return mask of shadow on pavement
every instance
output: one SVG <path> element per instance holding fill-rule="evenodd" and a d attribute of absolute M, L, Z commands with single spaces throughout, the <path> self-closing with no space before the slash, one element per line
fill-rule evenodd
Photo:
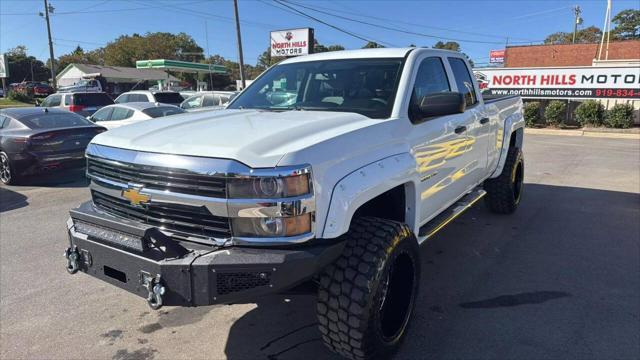
<path fill-rule="evenodd" d="M 526 184 L 521 206 L 514 215 L 493 215 L 481 204 L 475 206 L 421 247 L 422 265 L 421 286 L 409 332 L 396 358 L 403 359 L 433 358 L 438 359 L 516 358 L 521 359 L 560 358 L 635 358 L 640 341 L 637 322 L 640 317 L 640 278 L 638 274 L 640 259 L 640 194 L 557 186 Z M 323 347 L 315 322 L 315 296 L 297 296 L 286 302 L 280 297 L 264 299 L 232 325 L 224 352 L 229 359 L 330 359 L 338 358 Z"/>
<path fill-rule="evenodd" d="M 27 197 L 17 192 L 8 189 L 4 187 L 0 187 L 0 213 L 12 210 L 21 208 L 28 205 Z"/>

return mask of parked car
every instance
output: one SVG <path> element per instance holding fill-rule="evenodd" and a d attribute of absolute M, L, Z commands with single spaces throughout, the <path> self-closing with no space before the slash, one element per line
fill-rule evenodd
<path fill-rule="evenodd" d="M 36 97 L 45 97 L 55 93 L 55 90 L 50 85 L 43 83 L 38 83 L 33 86 L 33 96 Z"/>
<path fill-rule="evenodd" d="M 59 109 L 39 108 L 10 108 L 0 110 L 0 181 L 5 184 L 18 184 L 23 176 L 56 169 L 81 166 L 85 164 L 84 153 L 88 143 L 97 134 L 107 130 L 103 127 L 95 125 L 80 115 Z"/>
<path fill-rule="evenodd" d="M 150 102 L 155 103 L 155 102 L 174 105 L 179 106 L 182 102 L 184 100 L 178 92 L 168 91 L 159 91 L 139 90 L 134 91 L 126 92 L 119 96 L 115 99 L 115 103 L 142 102 Z"/>
<path fill-rule="evenodd" d="M 514 213 L 522 200 L 524 168 L 523 149 L 524 127 L 521 98 L 512 96 L 484 100 L 464 53 L 413 47 L 328 52 L 285 59 L 262 74 L 227 106 L 227 110 L 177 115 L 158 121 L 148 121 L 98 135 L 87 148 L 92 200 L 72 210 L 66 227 L 71 241 L 66 251 L 68 273 L 82 272 L 145 298 L 151 308 L 252 302 L 261 296 L 294 290 L 315 292 L 319 300 L 314 305 L 323 342 L 332 350 L 350 359 L 389 359 L 410 329 L 409 325 L 415 305 L 425 307 L 417 296 L 423 261 L 419 246 L 483 197 L 490 211 L 500 214 Z M 460 263 L 456 271 L 469 272 L 469 278 L 480 276 Z"/>
<path fill-rule="evenodd" d="M 121 126 L 155 118 L 184 113 L 184 110 L 179 107 L 173 105 L 147 102 L 134 102 L 130 103 L 116 104 L 104 107 L 93 114 L 88 119 L 108 129 L 116 128 Z"/>
<path fill-rule="evenodd" d="M 208 91 L 206 92 L 201 92 L 188 98 L 180 104 L 180 107 L 186 110 L 198 109 L 202 108 L 215 107 L 221 107 L 225 105 L 231 101 L 237 94 L 237 92 L 215 91 Z"/>
<path fill-rule="evenodd" d="M 56 93 L 49 96 L 39 105 L 40 107 L 55 108 L 61 108 L 76 113 L 85 117 L 91 115 L 101 108 L 105 106 L 114 104 L 114 102 L 108 94 L 96 92 L 94 93 L 89 92 L 87 93 L 69 93 Z"/>

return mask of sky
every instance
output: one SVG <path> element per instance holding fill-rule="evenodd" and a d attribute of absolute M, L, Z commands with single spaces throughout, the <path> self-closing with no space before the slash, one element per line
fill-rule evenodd
<path fill-rule="evenodd" d="M 446 1 L 351 1 L 341 0 L 327 1 L 287 0 L 290 6 L 303 5 L 297 9 L 329 24 L 363 38 L 402 48 L 411 44 L 430 47 L 438 41 L 458 41 L 467 55 L 477 64 L 487 63 L 490 49 L 503 49 L 507 41 L 510 45 L 540 42 L 549 34 L 559 31 L 573 32 L 573 8 L 576 4 L 582 9 L 583 27 L 593 25 L 603 28 L 607 0 L 475 1 L 450 0 Z M 161 31 L 175 33 L 184 32 L 192 36 L 207 54 L 217 54 L 237 62 L 236 36 L 233 15 L 233 1 L 226 0 L 51 0 L 50 4 L 55 8 L 51 21 L 55 57 L 70 52 L 78 45 L 87 50 L 102 46 L 121 35 Z M 361 48 L 365 41 L 300 15 L 270 0 L 238 0 L 245 63 L 255 65 L 258 57 L 269 45 L 269 31 L 305 27 L 314 27 L 316 40 L 325 45 L 339 44 L 348 49 Z M 0 53 L 19 45 L 26 45 L 29 54 L 43 61 L 48 58 L 46 22 L 37 14 L 44 9 L 44 0 L 0 0 Z M 640 0 L 613 0 L 613 14 L 628 8 L 640 9 Z M 391 29 L 397 29 L 414 33 L 398 32 Z"/>

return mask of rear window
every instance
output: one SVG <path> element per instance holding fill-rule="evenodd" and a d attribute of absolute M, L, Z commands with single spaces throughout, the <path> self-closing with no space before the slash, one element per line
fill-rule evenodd
<path fill-rule="evenodd" d="M 177 104 L 181 103 L 184 99 L 181 97 L 179 93 L 156 93 L 154 95 L 156 102 L 172 104 Z"/>
<path fill-rule="evenodd" d="M 103 93 L 79 93 L 74 95 L 74 105 L 89 106 L 104 106 L 114 104 L 114 102 L 107 94 Z"/>
<path fill-rule="evenodd" d="M 67 127 L 85 126 L 94 125 L 90 121 L 81 116 L 74 113 L 44 113 L 40 114 L 27 116 L 18 120 L 31 129 L 47 129 Z"/>
<path fill-rule="evenodd" d="M 185 111 L 184 110 L 180 108 L 170 107 L 165 107 L 162 106 L 158 107 L 148 108 L 144 110 L 141 111 L 150 117 L 154 118 L 166 116 L 183 113 Z"/>

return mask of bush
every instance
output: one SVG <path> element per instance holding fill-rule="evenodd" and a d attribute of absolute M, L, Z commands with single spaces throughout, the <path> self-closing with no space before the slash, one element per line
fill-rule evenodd
<path fill-rule="evenodd" d="M 583 126 L 587 125 L 600 126 L 603 124 L 604 112 L 604 108 L 599 101 L 591 100 L 583 102 L 575 109 L 574 114 L 577 121 L 579 123 Z"/>
<path fill-rule="evenodd" d="M 26 103 L 30 103 L 32 100 L 29 96 L 23 93 L 16 91 L 10 91 L 8 94 L 8 98 L 12 100 Z"/>
<path fill-rule="evenodd" d="M 525 123 L 527 127 L 532 127 L 539 123 L 540 123 L 540 102 L 528 102 L 524 104 L 524 115 Z"/>
<path fill-rule="evenodd" d="M 615 104 L 607 113 L 604 122 L 606 126 L 616 128 L 629 128 L 633 126 L 633 112 L 634 110 L 632 104 Z"/>
<path fill-rule="evenodd" d="M 561 124 L 564 120 L 566 116 L 566 104 L 564 101 L 554 100 L 549 103 L 545 109 L 545 118 L 547 125 L 553 126 L 557 126 Z"/>

